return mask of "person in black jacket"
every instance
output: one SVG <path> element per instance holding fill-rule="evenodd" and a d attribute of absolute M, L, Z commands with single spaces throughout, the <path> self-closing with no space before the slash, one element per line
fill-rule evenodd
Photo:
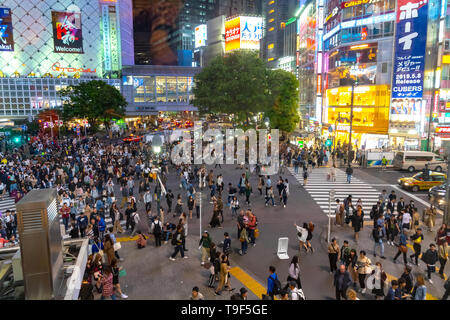
<path fill-rule="evenodd" d="M 400 278 L 404 279 L 406 283 L 405 290 L 405 292 L 409 294 L 411 293 L 414 286 L 414 279 L 412 274 L 411 273 L 412 268 L 408 265 L 405 265 L 404 271 Z"/>
<path fill-rule="evenodd" d="M 405 204 L 403 197 L 400 197 L 400 199 L 398 203 L 397 204 L 397 212 L 400 213 L 402 209 L 404 209 L 406 205 Z"/>
<path fill-rule="evenodd" d="M 435 273 L 436 269 L 435 265 L 438 260 L 438 254 L 436 249 L 436 245 L 434 243 L 430 243 L 430 247 L 425 253 L 422 259 L 427 265 L 427 271 L 428 279 L 430 283 L 433 283 L 431 279 L 431 273 Z"/>
<path fill-rule="evenodd" d="M 345 265 L 341 264 L 339 268 L 340 269 L 336 271 L 334 275 L 334 285 L 336 289 L 336 300 L 341 300 L 341 296 L 342 297 L 347 300 L 346 295 L 346 294 L 348 287 L 352 285 L 352 280 L 350 274 L 346 269 Z"/>

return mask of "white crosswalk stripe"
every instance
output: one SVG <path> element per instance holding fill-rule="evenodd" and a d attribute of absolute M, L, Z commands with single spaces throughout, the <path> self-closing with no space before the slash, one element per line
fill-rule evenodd
<path fill-rule="evenodd" d="M 364 214 L 364 219 L 370 220 L 369 214 L 373 205 L 377 203 L 380 192 L 370 185 L 352 176 L 351 183 L 347 183 L 347 177 L 344 171 L 336 168 L 336 181 L 327 181 L 328 168 L 315 168 L 309 175 L 307 181 L 307 185 L 303 186 L 305 189 L 320 207 L 325 214 L 330 213 L 330 217 L 335 217 L 336 204 L 335 200 L 340 199 L 341 203 L 348 195 L 352 195 L 353 204 L 354 206 L 360 197 L 362 201 Z M 295 173 L 293 168 L 288 168 L 291 173 L 302 186 L 304 184 L 303 173 L 300 169 L 298 174 Z M 329 212 L 329 194 L 330 190 L 335 190 L 335 195 L 334 199 L 331 199 L 331 212 Z"/>

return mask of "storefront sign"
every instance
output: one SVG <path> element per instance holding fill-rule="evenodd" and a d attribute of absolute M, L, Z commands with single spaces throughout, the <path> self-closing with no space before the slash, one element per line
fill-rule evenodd
<path fill-rule="evenodd" d="M 96 69 L 92 70 L 89 67 L 88 69 L 80 68 L 65 67 L 61 67 L 61 65 L 59 62 L 55 62 L 52 66 L 51 69 L 54 71 L 58 71 L 72 73 L 78 72 L 85 73 L 96 73 Z"/>
<path fill-rule="evenodd" d="M 52 11 L 53 41 L 54 39 L 54 52 L 59 53 L 77 53 L 81 54 L 85 52 L 83 52 L 82 38 L 81 17 L 81 12 L 66 12 Z"/>
<path fill-rule="evenodd" d="M 426 40 L 427 34 L 428 2 L 424 2 L 420 0 L 399 0 L 398 3 L 396 35 L 395 36 L 395 52 L 393 78 L 392 99 L 414 98 L 412 99 L 422 98 Z"/>
<path fill-rule="evenodd" d="M 326 22 L 330 19 L 337 15 L 338 11 L 339 13 L 339 8 L 337 7 L 336 6 L 326 18 L 325 17 L 325 22 Z"/>
<path fill-rule="evenodd" d="M 195 47 L 196 49 L 200 47 L 206 46 L 207 36 L 207 25 L 205 24 L 203 24 L 196 27 L 195 28 L 194 34 L 195 42 Z"/>
<path fill-rule="evenodd" d="M 14 44 L 13 35 L 11 11 L 9 8 L 0 8 L 0 51 L 14 51 Z"/>
<path fill-rule="evenodd" d="M 382 1 L 380 0 L 357 0 L 353 1 L 349 1 L 341 3 L 341 8 L 347 8 L 364 4 L 371 4 L 376 3 Z"/>
<path fill-rule="evenodd" d="M 450 127 L 437 127 L 436 129 L 436 133 L 450 133 Z"/>
<path fill-rule="evenodd" d="M 259 50 L 260 46 L 260 41 L 262 37 L 262 17 L 247 17 L 243 16 L 234 18 L 225 22 L 225 52 L 230 51 L 236 49 L 250 49 Z"/>

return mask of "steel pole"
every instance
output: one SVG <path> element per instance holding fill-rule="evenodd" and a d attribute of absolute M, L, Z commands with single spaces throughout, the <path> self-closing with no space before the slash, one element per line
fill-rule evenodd
<path fill-rule="evenodd" d="M 200 228 L 199 226 L 200 240 L 202 237 L 202 211 L 201 213 L 202 205 L 202 194 L 200 191 L 200 195 L 199 212 L 199 224 Z"/>

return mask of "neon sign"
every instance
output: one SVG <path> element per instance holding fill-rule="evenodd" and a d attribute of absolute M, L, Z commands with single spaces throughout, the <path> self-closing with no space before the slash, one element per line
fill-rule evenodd
<path fill-rule="evenodd" d="M 82 68 L 64 67 L 61 67 L 59 62 L 56 62 L 52 65 L 51 69 L 54 71 L 59 71 L 71 73 L 77 72 L 86 73 L 96 73 L 96 69 L 92 70 L 90 68 L 86 69 Z"/>
<path fill-rule="evenodd" d="M 341 8 L 347 8 L 363 4 L 371 4 L 376 3 L 382 1 L 380 0 L 358 0 L 354 1 L 349 1 L 341 3 Z"/>

